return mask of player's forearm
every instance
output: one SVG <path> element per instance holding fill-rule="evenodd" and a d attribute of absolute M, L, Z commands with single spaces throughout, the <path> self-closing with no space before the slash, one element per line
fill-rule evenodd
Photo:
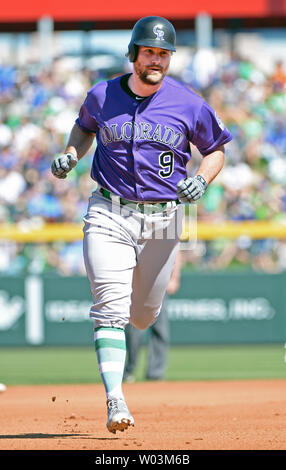
<path fill-rule="evenodd" d="M 67 145 L 65 149 L 65 153 L 71 153 L 76 156 L 79 160 L 87 153 L 93 143 L 96 134 L 86 132 L 81 129 L 76 123 L 72 128 Z"/>
<path fill-rule="evenodd" d="M 204 157 L 203 158 L 201 163 L 197 171 L 196 170 L 196 175 L 200 175 L 206 180 L 207 184 L 211 183 L 218 174 L 222 169 L 224 165 L 225 157 L 224 147 L 222 145 L 219 149 Z"/>

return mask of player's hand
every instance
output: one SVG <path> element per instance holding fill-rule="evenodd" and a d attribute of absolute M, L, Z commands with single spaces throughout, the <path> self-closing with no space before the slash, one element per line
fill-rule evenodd
<path fill-rule="evenodd" d="M 202 176 L 198 175 L 194 177 L 190 177 L 180 180 L 177 186 L 177 192 L 179 200 L 184 203 L 190 203 L 195 201 L 199 199 L 204 193 L 208 186 L 206 182 Z"/>
<path fill-rule="evenodd" d="M 74 155 L 70 153 L 66 153 L 68 154 L 63 154 L 55 158 L 51 165 L 51 171 L 54 176 L 60 179 L 62 179 L 66 178 L 68 172 L 69 172 L 75 167 L 78 162 L 78 158 Z"/>

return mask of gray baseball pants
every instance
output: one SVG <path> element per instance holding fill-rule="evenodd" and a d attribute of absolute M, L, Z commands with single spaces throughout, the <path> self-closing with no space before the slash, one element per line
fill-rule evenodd
<path fill-rule="evenodd" d="M 90 310 L 90 317 L 94 318 L 96 327 L 103 326 L 124 328 L 129 323 L 140 329 L 145 329 L 153 323 L 159 314 L 165 293 L 173 268 L 178 248 L 182 229 L 183 205 L 179 205 L 168 208 L 164 212 L 148 213 L 142 213 L 127 206 L 121 206 L 118 202 L 111 201 L 103 197 L 99 192 L 95 190 L 90 198 L 87 213 L 84 219 L 84 239 L 83 243 L 84 259 L 93 299 L 93 304 Z"/>

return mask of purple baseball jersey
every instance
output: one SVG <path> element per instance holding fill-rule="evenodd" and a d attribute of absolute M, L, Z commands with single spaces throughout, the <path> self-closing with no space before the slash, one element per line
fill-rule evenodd
<path fill-rule="evenodd" d="M 122 76 L 108 81 L 103 81 L 95 85 L 88 93 L 79 113 L 76 123 L 84 131 L 96 133 L 97 145 L 94 156 L 91 172 L 91 177 L 103 187 L 124 198 L 136 201 L 168 201 L 177 199 L 176 184 L 183 178 L 187 177 L 186 165 L 191 157 L 190 142 L 195 145 L 204 157 L 231 140 L 232 136 L 211 107 L 199 96 L 179 82 L 169 77 L 164 78 L 162 86 L 157 92 L 142 100 L 138 100 L 135 95 L 127 93 L 122 86 Z"/>

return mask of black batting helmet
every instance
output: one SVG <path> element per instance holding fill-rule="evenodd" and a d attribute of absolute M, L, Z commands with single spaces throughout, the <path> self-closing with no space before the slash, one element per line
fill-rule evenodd
<path fill-rule="evenodd" d="M 129 58 L 130 62 L 135 62 L 137 58 L 138 50 L 136 46 L 157 47 L 175 52 L 176 33 L 174 27 L 167 19 L 156 16 L 150 16 L 139 19 L 134 26 L 130 42 L 128 46 L 128 53 L 126 54 Z"/>

